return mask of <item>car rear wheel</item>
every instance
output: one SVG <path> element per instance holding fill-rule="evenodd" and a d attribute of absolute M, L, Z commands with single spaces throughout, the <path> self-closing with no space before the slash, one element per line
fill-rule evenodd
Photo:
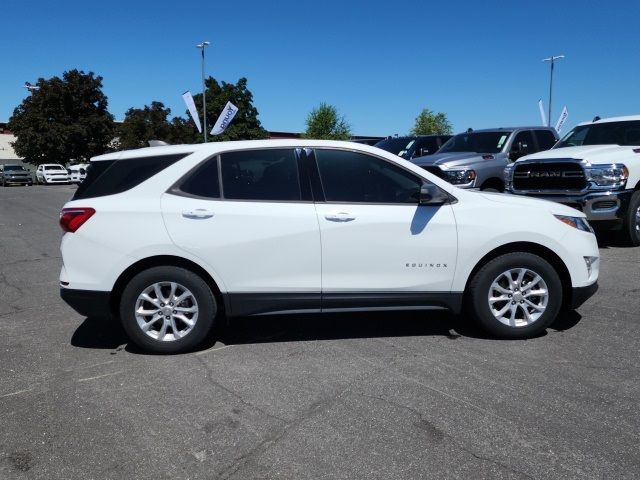
<path fill-rule="evenodd" d="M 531 337 L 541 333 L 554 321 L 562 305 L 562 285 L 558 274 L 552 265 L 540 256 L 526 252 L 513 252 L 496 258 L 487 263 L 475 274 L 470 283 L 468 292 L 470 301 L 467 306 L 467 310 L 471 316 L 484 330 L 497 337 L 514 339 Z"/>
<path fill-rule="evenodd" d="M 190 350 L 202 343 L 212 330 L 218 309 L 215 298 L 209 286 L 201 277 L 186 269 L 172 266 L 153 267 L 138 274 L 128 283 L 123 292 L 120 303 L 120 316 L 124 329 L 135 344 L 146 350 L 158 353 L 177 353 Z"/>

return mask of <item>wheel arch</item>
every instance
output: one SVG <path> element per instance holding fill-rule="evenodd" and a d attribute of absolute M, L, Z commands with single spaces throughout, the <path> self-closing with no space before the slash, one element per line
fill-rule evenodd
<path fill-rule="evenodd" d="M 571 305 L 572 299 L 572 284 L 569 271 L 563 260 L 554 252 L 550 249 L 542 245 L 531 242 L 514 242 L 502 245 L 490 251 L 477 262 L 469 275 L 465 284 L 464 296 L 468 296 L 468 288 L 471 281 L 480 269 L 486 264 L 492 260 L 504 254 L 516 252 L 525 252 L 537 255 L 549 262 L 559 274 L 563 292 L 563 307 Z"/>
<path fill-rule="evenodd" d="M 490 177 L 484 181 L 480 187 L 481 190 L 489 188 L 493 188 L 501 192 L 504 192 L 505 187 L 504 182 L 503 180 L 497 177 Z"/>
<path fill-rule="evenodd" d="M 182 257 L 170 255 L 157 255 L 142 259 L 131 265 L 121 273 L 115 283 L 110 295 L 109 304 L 112 315 L 117 316 L 119 300 L 128 282 L 137 274 L 147 269 L 159 266 L 172 266 L 184 268 L 200 276 L 208 285 L 213 293 L 216 300 L 223 311 L 228 310 L 225 302 L 226 296 L 223 296 L 220 289 L 214 279 L 206 270 L 196 263 Z"/>

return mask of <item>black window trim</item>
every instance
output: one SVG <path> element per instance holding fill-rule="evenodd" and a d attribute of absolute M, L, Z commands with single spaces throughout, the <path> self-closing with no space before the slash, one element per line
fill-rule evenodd
<path fill-rule="evenodd" d="M 277 146 L 236 149 L 221 151 L 204 159 L 195 165 L 172 185 L 165 193 L 199 200 L 236 202 L 261 203 L 340 204 L 369 205 L 386 205 L 419 207 L 420 203 L 389 203 L 367 202 L 341 202 L 327 201 L 325 198 L 315 154 L 315 150 L 337 150 L 368 155 L 386 162 L 399 168 L 418 178 L 422 185 L 430 183 L 440 188 L 438 185 L 423 177 L 411 170 L 380 155 L 352 148 L 323 146 Z M 285 149 L 293 149 L 298 163 L 299 182 L 308 181 L 311 186 L 311 197 L 307 200 L 268 200 L 246 199 L 229 199 L 224 197 L 224 188 L 222 180 L 221 161 L 222 155 L 228 153 L 269 150 L 282 150 Z M 220 197 L 205 197 L 184 192 L 180 188 L 181 184 L 201 166 L 206 162 L 215 158 L 217 162 Z M 449 204 L 456 203 L 458 198 L 443 190 L 450 198 Z M 300 155 L 299 150 L 304 152 L 305 156 Z"/>
<path fill-rule="evenodd" d="M 253 203 L 303 203 L 310 204 L 314 203 L 312 195 L 309 199 L 295 200 L 275 200 L 253 199 L 232 199 L 224 197 L 224 183 L 222 180 L 222 155 L 232 153 L 253 151 L 276 150 L 292 150 L 295 156 L 301 190 L 301 196 L 303 196 L 302 186 L 302 182 L 309 181 L 306 169 L 302 164 L 302 160 L 297 150 L 311 147 L 289 146 L 271 146 L 267 147 L 243 148 L 221 151 L 204 159 L 193 167 L 173 184 L 165 193 L 190 198 L 209 201 L 244 202 Z M 218 178 L 220 197 L 206 197 L 188 193 L 181 190 L 180 187 L 198 168 L 206 162 L 215 158 L 216 159 L 218 171 Z"/>

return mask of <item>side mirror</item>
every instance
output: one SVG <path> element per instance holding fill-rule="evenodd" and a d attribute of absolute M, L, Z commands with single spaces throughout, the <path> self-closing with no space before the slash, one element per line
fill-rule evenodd
<path fill-rule="evenodd" d="M 422 205 L 433 205 L 431 206 L 443 205 L 449 201 L 449 196 L 437 186 L 430 183 L 426 183 L 421 186 L 419 204 Z"/>

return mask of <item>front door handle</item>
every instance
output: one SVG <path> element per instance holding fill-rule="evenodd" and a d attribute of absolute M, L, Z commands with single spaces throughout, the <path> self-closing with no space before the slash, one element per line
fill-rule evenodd
<path fill-rule="evenodd" d="M 346 212 L 335 212 L 337 213 L 332 213 L 325 215 L 325 219 L 335 222 L 347 222 L 355 220 L 356 217 Z"/>
<path fill-rule="evenodd" d="M 210 218 L 214 216 L 214 212 L 209 210 L 203 209 L 197 209 L 193 210 L 186 210 L 182 212 L 182 216 L 186 218 L 195 219 L 205 219 Z"/>

